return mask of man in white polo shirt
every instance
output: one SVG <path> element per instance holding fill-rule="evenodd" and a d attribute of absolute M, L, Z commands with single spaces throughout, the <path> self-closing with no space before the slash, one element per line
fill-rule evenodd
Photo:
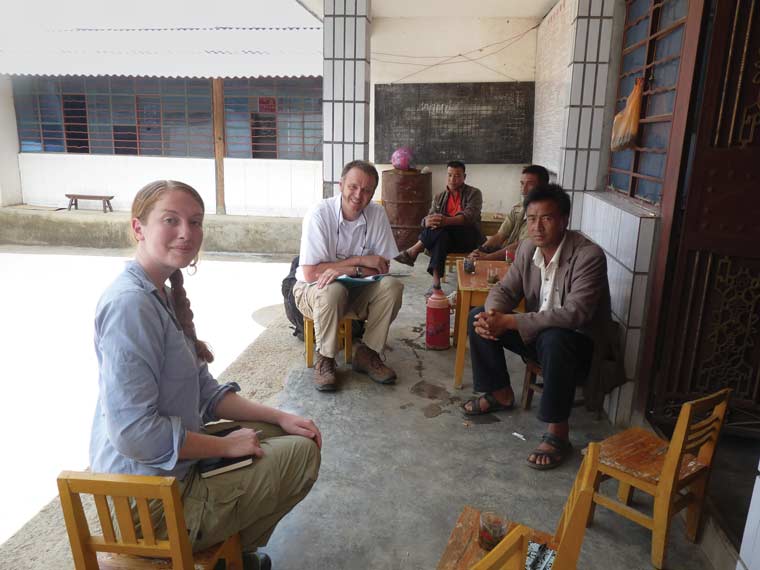
<path fill-rule="evenodd" d="M 337 389 L 335 356 L 338 350 L 338 330 L 341 319 L 349 312 L 366 321 L 364 335 L 353 356 L 352 365 L 354 370 L 368 374 L 372 380 L 382 384 L 395 384 L 396 374 L 381 358 L 387 338 L 390 325 L 397 315 L 402 303 L 403 285 L 394 277 L 386 276 L 379 280 L 350 288 L 335 280 L 340 276 L 363 277 L 388 273 L 389 261 L 399 254 L 384 208 L 371 201 L 379 180 L 377 169 L 369 162 L 357 160 L 345 165 L 341 177 L 339 195 L 322 201 L 307 213 L 303 221 L 299 261 L 293 292 L 297 307 L 304 315 L 313 319 L 318 355 L 314 370 L 315 389 L 322 391 L 333 391 Z"/>

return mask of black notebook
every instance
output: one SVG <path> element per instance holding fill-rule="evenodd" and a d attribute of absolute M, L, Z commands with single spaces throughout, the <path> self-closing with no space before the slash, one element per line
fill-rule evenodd
<path fill-rule="evenodd" d="M 252 464 L 255 457 L 251 455 L 228 458 L 207 458 L 199 460 L 198 467 L 200 472 L 201 478 L 207 478 L 238 469 Z M 241 427 L 239 425 L 234 427 L 219 431 L 208 435 L 223 437 Z"/>

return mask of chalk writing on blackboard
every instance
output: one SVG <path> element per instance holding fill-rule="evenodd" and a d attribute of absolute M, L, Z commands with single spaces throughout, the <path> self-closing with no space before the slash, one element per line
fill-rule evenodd
<path fill-rule="evenodd" d="M 532 157 L 534 98 L 535 87 L 533 82 L 500 82 L 488 83 L 375 84 L 375 162 L 387 163 L 396 147 L 407 146 L 413 149 L 417 164 L 441 164 L 454 159 L 472 163 L 498 164 L 530 162 Z"/>

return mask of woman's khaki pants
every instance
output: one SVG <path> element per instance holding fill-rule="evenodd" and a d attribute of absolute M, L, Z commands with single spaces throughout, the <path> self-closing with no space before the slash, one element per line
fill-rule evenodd
<path fill-rule="evenodd" d="M 235 425 L 263 431 L 260 438 L 264 456 L 254 460 L 252 465 L 205 479 L 201 478 L 196 468 L 180 483 L 186 523 L 194 551 L 202 550 L 224 540 L 236 532 L 240 532 L 243 551 L 253 551 L 266 544 L 278 522 L 298 503 L 306 496 L 317 479 L 320 466 L 320 451 L 313 440 L 301 436 L 285 435 L 279 426 L 260 422 L 227 422 L 207 426 L 209 433 Z"/>

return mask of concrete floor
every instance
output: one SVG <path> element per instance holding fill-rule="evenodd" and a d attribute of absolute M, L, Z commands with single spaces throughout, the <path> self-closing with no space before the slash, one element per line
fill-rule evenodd
<path fill-rule="evenodd" d="M 510 518 L 540 529 L 553 532 L 582 458 L 579 452 L 590 440 L 599 440 L 613 433 L 607 420 L 597 420 L 583 408 L 574 409 L 571 437 L 576 450 L 572 460 L 554 471 L 538 472 L 527 467 L 525 460 L 545 429 L 532 412 L 514 411 L 481 417 L 486 421 L 478 424 L 462 416 L 457 407 L 470 393 L 472 385 L 468 360 L 462 392 L 453 390 L 454 350 L 439 352 L 424 349 L 424 292 L 430 284 L 420 262 L 412 274 L 402 278 L 405 284 L 404 306 L 391 330 L 386 361 L 400 374 L 397 386 L 380 386 L 342 366 L 339 371 L 343 383 L 338 393 L 319 393 L 312 388 L 311 371 L 299 366 L 292 367 L 280 400 L 281 407 L 314 417 L 324 436 L 323 462 L 320 478 L 309 497 L 281 522 L 266 549 L 278 570 L 308 568 L 355 569 L 373 568 L 434 569 L 463 505 L 499 510 Z M 650 533 L 600 507 L 594 525 L 587 531 L 579 566 L 588 570 L 617 568 L 649 569 Z M 698 546 L 686 542 L 681 521 L 675 520 L 668 550 L 667 568 L 711 569 Z M 509 358 L 509 367 L 517 393 L 524 366 L 519 358 Z M 525 442 L 512 433 L 524 435 Z"/>
<path fill-rule="evenodd" d="M 6 425 L 25 426 L 23 438 L 14 430 L 0 430 L 0 446 L 4 458 L 25 457 L 23 469 L 0 469 L 0 545 L 57 495 L 56 477 L 62 469 L 84 469 L 88 464 L 88 442 L 97 391 L 97 363 L 93 346 L 93 320 L 95 305 L 103 291 L 123 269 L 124 262 L 133 255 L 133 250 L 110 250 L 0 245 L 0 344 L 2 348 L 3 416 Z M 213 374 L 220 374 L 266 328 L 251 318 L 251 314 L 262 308 L 281 303 L 280 283 L 290 264 L 290 257 L 260 256 L 249 254 L 204 255 L 196 275 L 185 281 L 196 315 L 196 323 L 201 335 L 212 342 L 216 358 L 210 367 Z"/>
<path fill-rule="evenodd" d="M 272 556 L 276 570 L 313 569 L 434 569 L 463 505 L 497 510 L 520 522 L 550 532 L 555 526 L 580 463 L 580 450 L 588 441 L 601 439 L 613 432 L 609 424 L 577 407 L 572 418 L 572 439 L 576 452 L 571 461 L 554 471 L 540 472 L 527 468 L 525 461 L 544 429 L 532 412 L 515 411 L 482 417 L 482 423 L 463 418 L 457 407 L 471 392 L 471 374 L 467 362 L 463 392 L 453 390 L 454 351 L 427 351 L 424 347 L 424 292 L 430 284 L 421 262 L 413 271 L 393 265 L 392 270 L 406 273 L 404 306 L 391 330 L 387 358 L 401 378 L 396 386 L 379 386 L 341 366 L 343 382 L 339 393 L 321 394 L 312 388 L 311 373 L 292 354 L 300 352 L 302 344 L 291 336 L 282 350 L 289 359 L 286 385 L 278 400 L 281 407 L 314 417 L 325 436 L 321 475 L 311 494 L 281 522 L 265 550 Z M 594 525 L 586 533 L 579 569 L 648 569 L 650 534 L 644 529 L 600 508 Z M 711 568 L 698 547 L 685 541 L 682 522 L 675 520 L 668 551 L 667 568 L 697 570 Z M 42 558 L 49 547 L 40 545 L 39 536 L 28 536 L 29 544 L 17 549 Z M 523 369 L 520 359 L 510 358 L 509 365 L 517 390 Z M 50 508 L 58 515 L 60 511 L 53 503 Z M 525 442 L 512 433 L 524 435 Z"/>

